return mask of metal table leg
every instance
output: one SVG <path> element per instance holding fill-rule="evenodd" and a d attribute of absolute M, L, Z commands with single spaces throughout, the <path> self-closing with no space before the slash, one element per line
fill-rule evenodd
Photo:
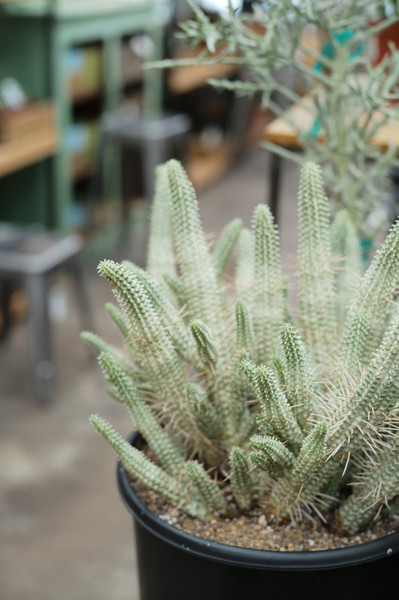
<path fill-rule="evenodd" d="M 280 156 L 274 153 L 270 153 L 269 178 L 269 193 L 268 204 L 273 215 L 276 223 L 277 223 L 278 219 L 278 205 L 280 189 L 281 174 L 282 160 Z"/>
<path fill-rule="evenodd" d="M 43 274 L 31 274 L 25 277 L 26 290 L 28 298 L 28 330 L 30 354 L 31 358 L 34 377 L 34 392 L 37 399 L 41 404 L 48 404 L 52 402 L 54 391 L 54 378 L 55 368 L 51 356 L 50 331 L 47 290 L 47 277 Z"/>

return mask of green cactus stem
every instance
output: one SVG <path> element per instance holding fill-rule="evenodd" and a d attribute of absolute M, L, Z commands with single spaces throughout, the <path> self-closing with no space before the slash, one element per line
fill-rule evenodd
<path fill-rule="evenodd" d="M 230 478 L 231 486 L 236 503 L 243 510 L 247 510 L 250 508 L 252 501 L 252 491 L 253 493 L 252 481 L 249 472 L 249 464 L 244 452 L 238 447 L 236 447 L 231 450 L 229 459 L 231 471 Z"/>
<path fill-rule="evenodd" d="M 160 493 L 174 505 L 180 507 L 192 516 L 203 520 L 209 518 L 210 514 L 206 507 L 201 500 L 192 496 L 180 482 L 168 474 L 148 459 L 143 453 L 132 446 L 117 433 L 108 422 L 97 415 L 93 415 L 90 420 L 94 426 L 104 437 L 114 449 L 122 463 L 130 474 L 136 478 L 145 486 L 156 493 Z"/>

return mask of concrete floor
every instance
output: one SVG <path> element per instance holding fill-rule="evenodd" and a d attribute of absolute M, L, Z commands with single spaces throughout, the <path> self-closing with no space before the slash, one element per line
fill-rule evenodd
<path fill-rule="evenodd" d="M 88 423 L 89 415 L 96 412 L 109 419 L 124 436 L 133 428 L 123 408 L 105 394 L 103 378 L 96 362 L 78 337 L 82 327 L 75 309 L 73 290 L 68 280 L 60 280 L 58 291 L 67 302 L 68 313 L 62 321 L 53 323 L 53 339 L 57 370 L 57 397 L 53 405 L 45 408 L 37 405 L 32 397 L 26 342 L 26 324 L 17 324 L 0 350 L 0 600 L 138 600 L 136 565 L 131 520 L 118 495 L 115 482 L 116 459 L 113 452 Z M 205 232 L 218 232 L 232 217 L 240 216 L 249 227 L 254 207 L 265 200 L 267 193 L 267 152 L 257 149 L 248 151 L 225 177 L 199 194 Z M 296 195 L 298 175 L 296 166 L 285 164 L 280 214 L 282 255 L 296 254 Z M 85 266 L 89 294 L 97 333 L 109 341 L 119 341 L 118 335 L 103 309 L 104 303 L 113 298 L 108 284 L 97 276 L 95 265 L 89 261 Z M 142 265 L 145 245 L 142 236 L 132 234 L 114 252 L 116 258 L 127 258 Z"/>

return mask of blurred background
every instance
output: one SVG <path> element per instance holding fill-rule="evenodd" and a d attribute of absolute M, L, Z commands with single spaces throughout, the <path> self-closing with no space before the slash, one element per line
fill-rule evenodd
<path fill-rule="evenodd" d="M 133 428 L 122 409 L 105 395 L 103 378 L 94 357 L 78 338 L 80 330 L 90 328 L 109 341 L 119 343 L 118 335 L 102 307 L 113 298 L 108 284 L 97 276 L 96 265 L 101 258 L 129 259 L 144 267 L 145 261 L 148 212 L 152 198 L 154 165 L 174 156 L 182 160 L 198 193 L 204 228 L 211 240 L 231 218 L 239 216 L 249 227 L 255 205 L 270 201 L 270 154 L 259 146 L 271 117 L 257 98 L 237 98 L 229 91 L 218 92 L 207 84 L 208 77 L 240 77 L 238 67 L 222 65 L 172 68 L 166 71 L 142 69 L 146 60 L 192 56 L 193 50 L 175 42 L 177 23 L 192 14 L 186 1 L 128 0 L 0 0 L 0 599 L 5 600 L 125 600 L 138 598 L 132 523 L 119 498 L 115 482 L 116 457 L 87 422 L 92 412 L 99 412 L 126 436 Z M 289 260 L 296 252 L 296 198 L 298 179 L 298 166 L 284 161 L 278 213 L 283 255 Z M 202 5 L 211 12 L 226 4 L 208 1 Z M 286 78 L 295 86 L 295 78 L 289 71 Z"/>

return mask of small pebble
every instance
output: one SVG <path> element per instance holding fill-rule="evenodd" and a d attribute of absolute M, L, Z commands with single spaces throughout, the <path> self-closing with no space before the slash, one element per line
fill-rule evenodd
<path fill-rule="evenodd" d="M 263 526 L 261 527 L 265 527 L 267 526 L 267 522 L 266 517 L 264 514 L 260 516 L 258 520 L 259 525 Z"/>

